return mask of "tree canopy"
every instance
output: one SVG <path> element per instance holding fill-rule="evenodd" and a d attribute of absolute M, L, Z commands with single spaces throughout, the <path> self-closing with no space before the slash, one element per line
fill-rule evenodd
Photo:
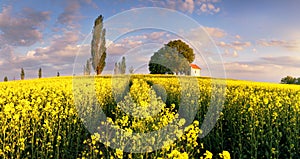
<path fill-rule="evenodd" d="M 285 84 L 300 84 L 300 77 L 298 78 L 296 78 L 291 76 L 287 76 L 283 78 L 282 78 L 280 83 Z"/>
<path fill-rule="evenodd" d="M 189 63 L 185 57 L 181 54 L 178 52 L 176 48 L 172 48 L 166 45 L 165 46 L 156 52 L 154 54 L 151 58 L 150 62 L 149 63 L 149 70 L 151 74 L 171 74 L 175 73 L 177 74 L 181 73 L 182 74 L 186 74 L 189 68 Z"/>
<path fill-rule="evenodd" d="M 150 75 L 151 74 L 174 74 L 172 73 L 181 74 L 187 74 L 189 70 L 189 64 L 194 61 L 195 57 L 195 55 L 192 49 L 187 44 L 180 40 L 173 40 L 175 41 L 170 41 L 169 43 L 164 45 L 161 49 L 154 53 L 154 55 L 152 56 L 148 66 L 149 66 Z"/>
<path fill-rule="evenodd" d="M 189 45 L 185 43 L 179 39 L 180 40 L 175 40 L 168 42 L 167 46 L 171 47 L 172 48 L 176 48 L 176 50 L 186 58 L 189 63 L 192 63 L 194 61 L 195 57 L 195 55 L 193 49 L 189 47 Z"/>

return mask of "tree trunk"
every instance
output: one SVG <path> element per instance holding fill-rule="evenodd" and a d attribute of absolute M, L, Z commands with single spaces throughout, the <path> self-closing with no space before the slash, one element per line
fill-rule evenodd
<path fill-rule="evenodd" d="M 100 75 L 101 74 L 100 67 L 98 65 L 96 69 L 97 75 Z"/>

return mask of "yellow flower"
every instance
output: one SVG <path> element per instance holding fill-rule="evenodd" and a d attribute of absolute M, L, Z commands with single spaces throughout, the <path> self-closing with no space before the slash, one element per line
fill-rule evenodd
<path fill-rule="evenodd" d="M 203 159 L 212 159 L 213 154 L 209 151 L 207 149 L 206 152 L 204 154 L 206 157 Z"/>
<path fill-rule="evenodd" d="M 223 152 L 219 154 L 221 158 L 226 159 L 230 159 L 231 157 L 230 158 L 230 153 L 227 151 L 223 151 Z"/>
<path fill-rule="evenodd" d="M 116 156 L 120 159 L 124 158 L 123 157 L 123 151 L 119 149 L 116 149 Z"/>

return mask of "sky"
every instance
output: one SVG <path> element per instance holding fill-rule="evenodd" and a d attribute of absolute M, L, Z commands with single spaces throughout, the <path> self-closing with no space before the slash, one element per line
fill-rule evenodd
<path fill-rule="evenodd" d="M 122 56 L 126 57 L 127 68 L 133 67 L 136 73 L 148 73 L 148 63 L 152 55 L 171 40 L 181 39 L 192 47 L 196 56 L 194 63 L 200 66 L 202 75 L 207 76 L 279 83 L 280 79 L 288 75 L 300 78 L 300 22 L 299 18 L 300 12 L 298 8 L 300 1 L 296 0 L 285 1 L 281 0 L 253 0 L 249 1 L 235 0 L 144 0 L 45 0 L 41 1 L 31 0 L 0 0 L 0 80 L 7 76 L 9 80 L 19 80 L 21 67 L 25 69 L 26 79 L 37 78 L 39 68 L 43 69 L 43 77 L 55 77 L 58 71 L 62 76 L 83 74 L 83 66 L 90 55 L 91 34 L 94 21 L 99 15 L 104 15 L 104 27 L 106 31 L 106 42 L 107 50 L 106 67 L 103 74 L 113 74 L 114 63 L 120 61 Z"/>

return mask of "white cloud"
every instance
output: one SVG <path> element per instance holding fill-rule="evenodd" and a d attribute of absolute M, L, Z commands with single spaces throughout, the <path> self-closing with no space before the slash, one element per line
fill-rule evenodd
<path fill-rule="evenodd" d="M 141 35 L 139 35 L 129 36 L 122 39 L 120 39 L 114 42 L 110 40 L 108 40 L 110 44 L 109 44 L 107 48 L 107 52 L 108 54 L 117 55 L 121 55 L 134 48 L 139 47 L 143 45 L 145 45 L 149 43 L 158 43 L 162 44 L 174 37 L 170 35 L 163 31 L 156 31 L 158 32 L 145 33 Z M 168 34 L 168 38 L 167 36 Z"/>
<path fill-rule="evenodd" d="M 220 12 L 221 9 L 218 7 L 216 7 L 216 4 L 220 2 L 220 0 L 172 0 L 156 1 L 152 0 L 151 2 L 152 2 L 154 6 L 160 6 L 171 9 L 175 10 L 177 9 L 183 12 L 187 12 L 191 14 L 195 12 L 195 11 L 199 14 L 215 14 L 219 12 Z"/>
<path fill-rule="evenodd" d="M 29 57 L 33 57 L 35 55 L 36 51 L 35 50 L 31 50 L 27 52 L 26 56 Z"/>
<path fill-rule="evenodd" d="M 223 41 L 219 41 L 221 42 L 217 42 L 217 46 L 218 46 L 222 49 L 224 50 L 223 57 L 239 57 L 238 51 L 241 51 L 251 46 L 251 43 L 249 42 L 234 41 L 230 43 L 227 43 Z"/>
<path fill-rule="evenodd" d="M 203 12 L 204 13 L 208 11 L 207 6 L 207 4 L 202 4 L 199 11 Z"/>
<path fill-rule="evenodd" d="M 223 54 L 221 55 L 224 57 L 234 57 L 235 58 L 239 56 L 237 51 L 236 50 L 232 50 L 234 51 L 232 52 L 231 53 L 229 49 L 225 49 Z"/>
<path fill-rule="evenodd" d="M 241 36 L 240 35 L 236 35 L 235 38 L 239 40 L 241 39 Z"/>
<path fill-rule="evenodd" d="M 233 55 L 233 57 L 238 57 L 238 54 L 236 50 L 234 50 Z"/>
<path fill-rule="evenodd" d="M 195 4 L 197 4 L 198 10 L 197 8 L 197 13 L 200 14 L 204 14 L 202 13 L 209 14 L 214 14 L 219 13 L 221 9 L 218 7 L 216 7 L 216 4 L 220 2 L 220 0 L 196 0 Z"/>
<path fill-rule="evenodd" d="M 214 38 L 222 38 L 226 36 L 228 34 L 223 30 L 218 28 L 208 27 L 204 27 L 204 28 L 208 33 L 208 34 Z"/>
<path fill-rule="evenodd" d="M 213 13 L 218 13 L 220 10 L 220 8 L 216 8 L 212 3 L 208 3 L 208 10 L 209 10 Z"/>
<path fill-rule="evenodd" d="M 199 45 L 204 45 L 204 43 L 208 43 L 211 44 L 211 40 L 210 37 L 215 41 L 216 41 L 221 38 L 225 37 L 227 34 L 226 32 L 221 29 L 217 28 L 209 27 L 196 27 L 198 28 L 193 28 L 189 30 L 185 30 L 181 32 L 180 31 L 180 35 L 184 36 L 188 40 L 192 41 L 195 43 L 199 43 Z"/>
<path fill-rule="evenodd" d="M 153 40 L 157 40 L 163 38 L 161 37 L 165 36 L 166 32 L 155 32 L 151 33 L 147 36 L 144 37 L 149 38 Z"/>
<path fill-rule="evenodd" d="M 194 7 L 194 0 L 186 0 L 180 1 L 182 0 L 178 1 L 179 5 L 179 9 L 183 11 L 184 13 L 186 11 L 190 13 L 193 13 L 195 5 Z"/>
<path fill-rule="evenodd" d="M 244 42 L 238 41 L 234 41 L 230 43 L 227 43 L 223 41 L 219 42 L 216 44 L 220 47 L 225 48 L 229 49 L 227 48 L 233 49 L 239 51 L 244 50 L 246 48 L 251 46 L 251 42 Z"/>

